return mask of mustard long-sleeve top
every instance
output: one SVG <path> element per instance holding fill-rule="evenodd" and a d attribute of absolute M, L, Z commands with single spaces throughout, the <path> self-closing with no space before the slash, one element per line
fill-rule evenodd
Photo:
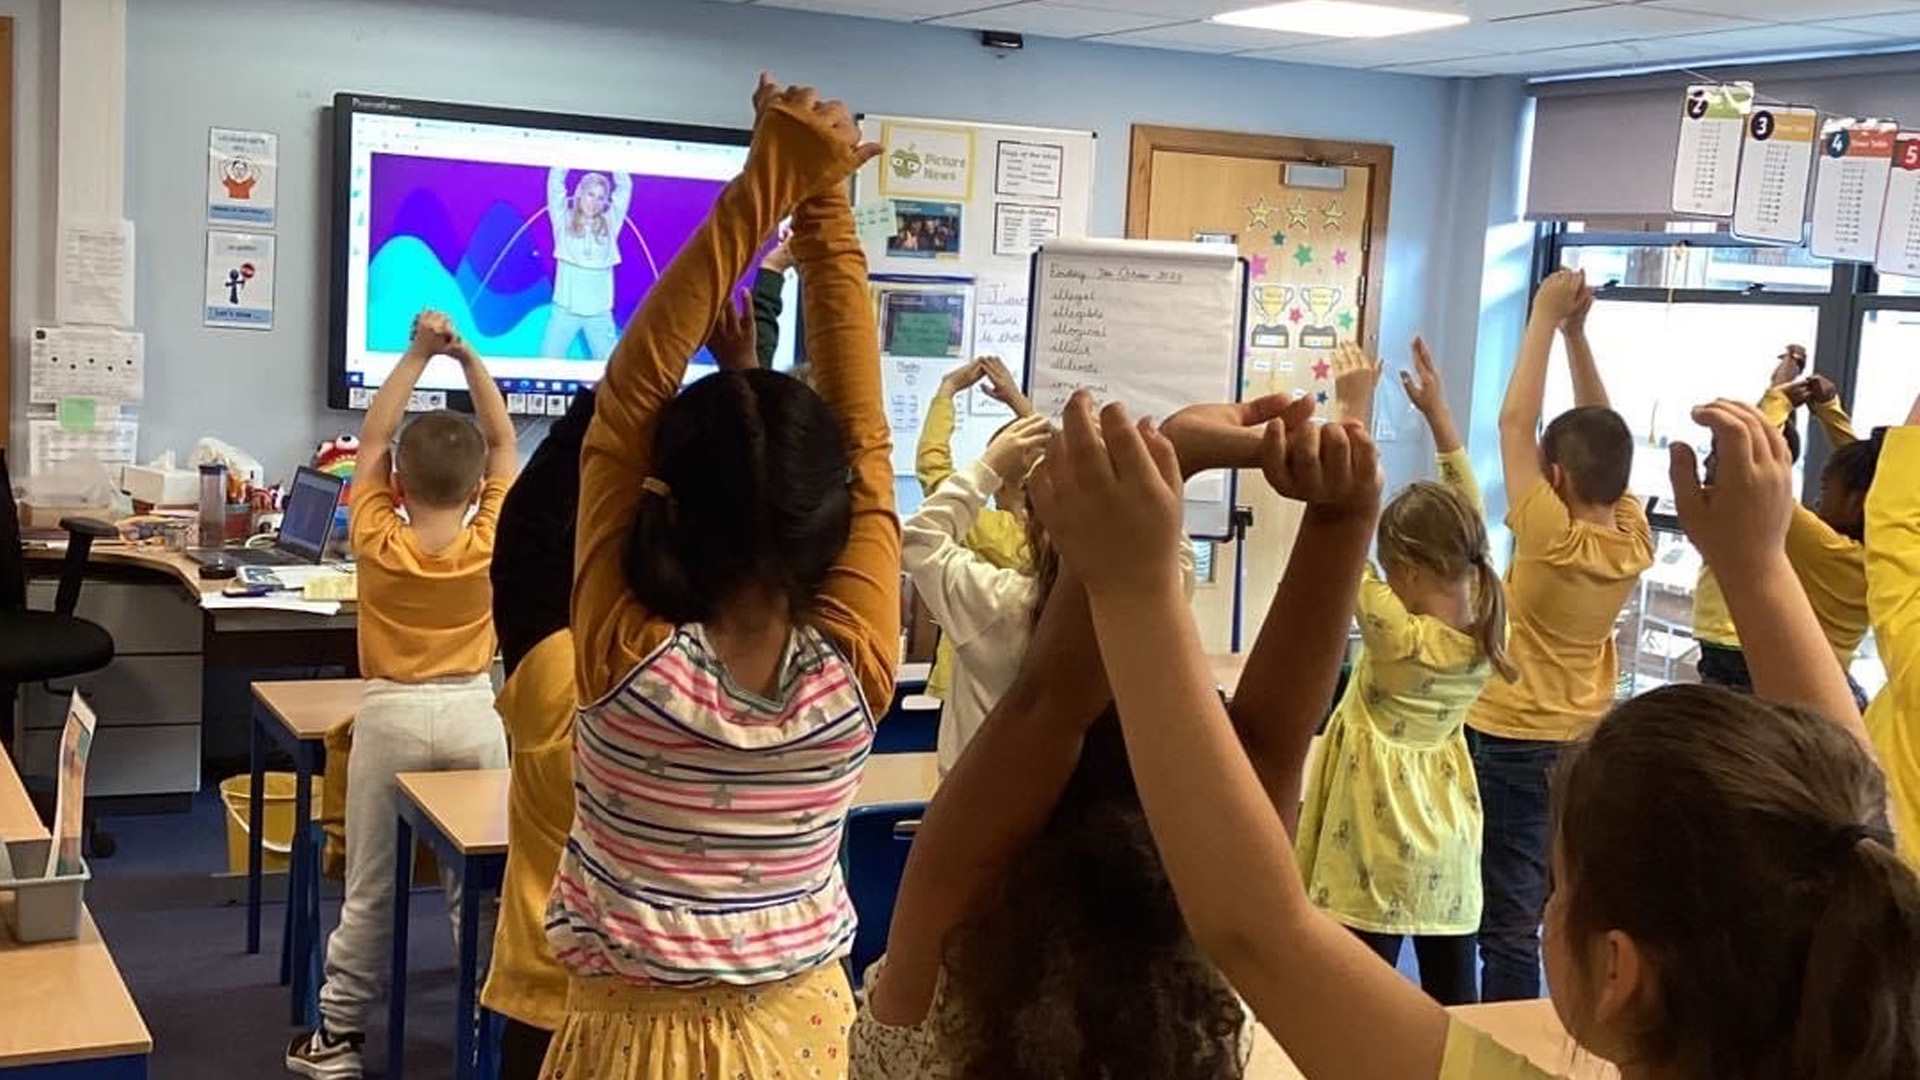
<path fill-rule="evenodd" d="M 900 530 L 893 503 L 890 430 L 882 399 L 878 344 L 863 257 L 842 178 L 853 172 L 852 147 L 822 137 L 798 108 L 775 102 L 761 116 L 744 171 L 723 190 L 710 214 L 670 264 L 626 328 L 597 391 L 596 413 L 583 443 L 572 615 L 579 700 L 592 701 L 614 689 L 674 628 L 638 602 L 624 579 L 623 552 L 650 469 L 657 414 L 679 390 L 688 359 L 699 349 L 764 240 L 791 213 L 793 251 L 803 280 L 803 320 L 815 387 L 841 422 L 850 459 L 851 525 L 848 542 L 817 596 L 809 619 L 854 665 L 867 700 L 875 709 L 886 709 L 899 656 Z"/>

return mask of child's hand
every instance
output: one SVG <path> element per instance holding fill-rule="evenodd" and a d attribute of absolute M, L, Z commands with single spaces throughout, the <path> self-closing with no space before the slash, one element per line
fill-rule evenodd
<path fill-rule="evenodd" d="M 982 462 L 1003 480 L 1023 479 L 1052 436 L 1052 430 L 1047 418 L 1035 415 L 1017 420 L 1000 432 L 991 442 L 982 455 Z"/>
<path fill-rule="evenodd" d="M 1586 284 L 1584 271 L 1580 271 L 1580 287 L 1574 299 L 1573 305 L 1563 317 L 1560 324 L 1563 332 L 1570 335 L 1584 334 L 1586 321 L 1595 301 L 1595 290 Z"/>
<path fill-rule="evenodd" d="M 1365 522 L 1369 528 L 1377 516 L 1383 482 L 1376 447 L 1362 424 L 1355 419 L 1320 424 L 1308 423 L 1288 429 L 1276 424 L 1268 425 L 1263 443 L 1262 470 L 1271 486 L 1282 496 L 1307 503 L 1309 514 L 1326 520 L 1343 519 Z"/>
<path fill-rule="evenodd" d="M 1702 486 L 1693 447 L 1676 441 L 1670 448 L 1670 473 L 1676 509 L 1687 535 L 1721 579 L 1770 557 L 1784 557 L 1784 543 L 1793 509 L 1791 454 L 1780 430 L 1769 424 L 1754 406 L 1723 399 L 1694 409 L 1691 418 L 1712 430 L 1715 465 L 1713 483 Z"/>
<path fill-rule="evenodd" d="M 445 314 L 428 308 L 417 315 L 411 333 L 410 350 L 417 355 L 428 357 L 446 354 L 457 338 L 451 322 Z"/>
<path fill-rule="evenodd" d="M 1019 416 L 1030 416 L 1034 411 L 1033 406 L 1000 358 L 996 356 L 985 356 L 975 360 L 988 382 L 986 392 L 989 396 L 1012 409 Z"/>
<path fill-rule="evenodd" d="M 1796 407 L 1831 401 L 1837 396 L 1837 386 L 1826 376 L 1816 374 L 1805 379 L 1787 384 L 1783 390 L 1790 402 Z"/>
<path fill-rule="evenodd" d="M 447 355 L 452 357 L 458 361 L 464 366 L 470 366 L 480 363 L 480 359 L 477 353 L 466 339 L 456 336 L 443 351 Z"/>
<path fill-rule="evenodd" d="M 1336 350 L 1333 364 L 1335 395 L 1339 415 L 1344 419 L 1351 419 L 1370 426 L 1373 410 L 1374 395 L 1383 372 L 1383 365 L 1375 358 L 1370 357 L 1357 346 L 1349 342 L 1341 344 Z"/>
<path fill-rule="evenodd" d="M 1412 345 L 1414 371 L 1400 371 L 1400 382 L 1411 402 L 1422 414 L 1429 417 L 1449 410 L 1443 384 L 1426 343 L 1417 336 Z"/>
<path fill-rule="evenodd" d="M 881 152 L 880 144 L 863 141 L 857 124 L 844 103 L 838 100 L 821 100 L 815 88 L 801 85 L 781 86 L 766 72 L 761 73 L 753 97 L 756 119 L 754 142 L 767 138 L 788 141 L 791 155 L 783 158 L 788 167 L 805 171 L 809 189 L 816 191 L 838 183 Z M 794 122 L 775 128 L 768 123 L 776 114 Z"/>
<path fill-rule="evenodd" d="M 1590 298 L 1590 292 L 1586 287 L 1584 272 L 1578 272 L 1562 269 L 1553 273 L 1542 284 L 1533 301 L 1533 317 L 1548 320 L 1552 325 L 1564 326 L 1567 319 L 1583 302 L 1583 295 Z"/>
<path fill-rule="evenodd" d="M 1905 421 L 1905 426 L 1920 426 L 1920 396 L 1917 396 L 1911 407 Z"/>
<path fill-rule="evenodd" d="M 1798 379 L 1805 368 L 1806 360 L 1806 349 L 1798 344 L 1788 344 L 1779 356 L 1777 365 L 1770 376 L 1770 386 L 1781 386 Z"/>
<path fill-rule="evenodd" d="M 987 376 L 984 359 L 976 358 L 949 371 L 942 377 L 938 392 L 943 396 L 950 398 L 970 388 Z"/>
<path fill-rule="evenodd" d="M 791 231 L 783 229 L 777 243 L 762 260 L 761 267 L 772 272 L 784 274 L 796 264 L 791 252 Z"/>
<path fill-rule="evenodd" d="M 1182 528 L 1183 488 L 1174 446 L 1146 420 L 1133 424 L 1122 405 L 1110 402 L 1095 420 L 1090 397 L 1084 390 L 1075 394 L 1065 410 L 1062 431 L 1055 435 L 1029 482 L 1029 494 L 1063 561 L 1082 577 L 1091 596 L 1147 592 L 1176 585 L 1175 569 Z"/>
<path fill-rule="evenodd" d="M 722 371 L 742 371 L 759 367 L 756 345 L 756 326 L 752 315 L 731 299 L 722 307 L 705 345 Z"/>
<path fill-rule="evenodd" d="M 1310 397 L 1292 398 L 1284 394 L 1271 394 L 1247 402 L 1190 405 L 1171 415 L 1160 427 L 1162 433 L 1173 445 L 1186 477 L 1215 468 L 1261 469 L 1266 426 L 1275 422 L 1288 429 L 1310 423 L 1315 405 Z"/>

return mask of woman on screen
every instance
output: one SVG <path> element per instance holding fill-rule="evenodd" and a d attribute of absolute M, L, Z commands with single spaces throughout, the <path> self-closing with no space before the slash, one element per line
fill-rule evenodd
<path fill-rule="evenodd" d="M 570 198 L 566 185 L 568 168 L 556 165 L 548 171 L 547 206 L 554 237 L 555 272 L 552 303 L 540 355 L 549 358 L 564 358 L 577 335 L 584 334 L 588 353 L 593 359 L 608 359 L 619 336 L 612 314 L 614 299 L 614 269 L 621 261 L 618 245 L 620 227 L 625 220 L 631 195 L 631 179 L 629 174 L 589 172 L 581 176 Z"/>

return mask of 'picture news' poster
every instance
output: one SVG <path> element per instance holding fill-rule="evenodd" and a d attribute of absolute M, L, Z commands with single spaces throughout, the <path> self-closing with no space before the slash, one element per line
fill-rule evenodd
<path fill-rule="evenodd" d="M 1812 218 L 1810 249 L 1815 256 L 1835 260 L 1871 262 L 1875 257 L 1898 125 L 1890 121 L 1847 119 L 1830 120 L 1822 126 Z"/>
<path fill-rule="evenodd" d="M 210 224 L 242 225 L 271 229 L 276 222 L 277 172 L 277 136 L 272 132 L 244 131 L 216 127 L 210 129 L 207 195 L 207 219 Z"/>
<path fill-rule="evenodd" d="M 208 231 L 207 238 L 203 324 L 210 327 L 270 330 L 273 326 L 275 241 L 272 234 Z"/>
<path fill-rule="evenodd" d="M 879 173 L 881 194 L 890 197 L 912 197 L 965 201 L 971 198 L 974 144 L 974 133 L 972 129 L 920 124 L 888 123 L 883 128 L 881 143 L 883 150 Z"/>
<path fill-rule="evenodd" d="M 1806 217 L 1808 188 L 1819 131 L 1817 109 L 1797 106 L 1757 106 L 1747 118 L 1731 232 L 1741 239 L 1796 245 L 1802 241 Z"/>
<path fill-rule="evenodd" d="M 1876 269 L 1883 274 L 1920 277 L 1920 131 L 1902 131 L 1895 136 L 1891 166 L 1877 245 Z"/>
<path fill-rule="evenodd" d="M 1753 100 L 1753 87 L 1749 82 L 1719 85 L 1705 84 L 1689 86 L 1684 100 L 1671 202 L 1674 212 L 1728 218 L 1733 212 L 1742 134 Z"/>

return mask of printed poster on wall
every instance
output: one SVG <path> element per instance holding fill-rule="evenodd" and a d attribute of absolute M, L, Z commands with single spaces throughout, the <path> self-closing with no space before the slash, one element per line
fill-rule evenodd
<path fill-rule="evenodd" d="M 1015 140 L 998 140 L 995 175 L 995 194 L 1012 197 L 1060 199 L 1062 191 L 1062 175 L 1065 153 L 1063 145 L 1026 142 Z"/>
<path fill-rule="evenodd" d="M 1812 216 L 1811 249 L 1814 255 L 1828 259 L 1867 262 L 1874 260 L 1898 125 L 1890 121 L 1847 119 L 1828 120 L 1822 128 Z"/>
<path fill-rule="evenodd" d="M 1027 257 L 1041 244 L 1058 236 L 1060 232 L 1060 209 L 1055 206 L 996 203 L 994 210 L 994 255 Z"/>
<path fill-rule="evenodd" d="M 271 330 L 273 322 L 274 300 L 274 237 L 270 234 L 209 231 L 207 235 L 203 324 L 211 327 Z"/>
<path fill-rule="evenodd" d="M 1736 191 L 1732 233 L 1742 239 L 1795 245 L 1802 241 L 1806 217 L 1808 188 L 1818 135 L 1818 115 L 1816 109 L 1794 106 L 1769 106 L 1756 108 L 1747 119 Z"/>
<path fill-rule="evenodd" d="M 1750 82 L 1721 85 L 1702 84 L 1689 86 L 1684 100 L 1671 202 L 1673 210 L 1680 213 L 1724 217 L 1732 215 L 1742 133 L 1754 96 Z"/>
<path fill-rule="evenodd" d="M 974 132 L 967 128 L 889 122 L 883 125 L 881 143 L 883 148 L 879 184 L 881 193 L 889 197 L 913 197 L 967 201 L 971 196 Z"/>
<path fill-rule="evenodd" d="M 1877 245 L 1876 270 L 1885 274 L 1920 277 L 1920 131 L 1901 131 L 1895 137 L 1889 178 Z"/>
<path fill-rule="evenodd" d="M 207 195 L 207 219 L 210 224 L 242 225 L 270 228 L 276 224 L 277 173 L 277 136 L 270 132 L 236 130 L 215 127 L 210 129 Z"/>

